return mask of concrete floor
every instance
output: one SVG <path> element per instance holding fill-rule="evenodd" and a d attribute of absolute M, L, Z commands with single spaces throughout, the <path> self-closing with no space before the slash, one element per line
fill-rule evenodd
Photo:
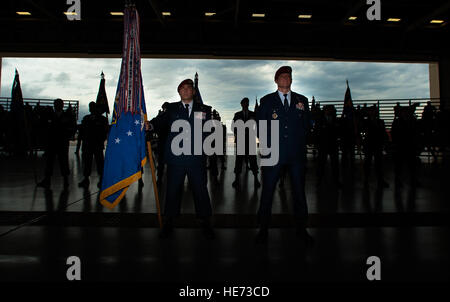
<path fill-rule="evenodd" d="M 418 170 L 418 178 L 422 185 L 416 189 L 406 185 L 398 189 L 393 185 L 394 177 L 391 159 L 386 159 L 385 168 L 385 178 L 391 185 L 388 189 L 378 190 L 375 181 L 370 183 L 368 187 L 364 187 L 362 166 L 358 159 L 352 173 L 346 169 L 340 173 L 344 187 L 339 191 L 327 178 L 319 188 L 316 183 L 315 163 L 311 157 L 308 162 L 308 169 L 306 181 L 306 191 L 309 213 L 363 213 L 436 212 L 449 211 L 450 207 L 447 197 L 450 192 L 448 164 L 435 164 L 423 163 Z M 55 165 L 51 191 L 46 191 L 41 188 L 36 188 L 35 183 L 43 178 L 44 162 L 41 155 L 36 161 L 0 157 L 1 168 L 0 179 L 0 211 L 51 211 L 64 209 L 65 211 L 78 212 L 155 213 L 156 208 L 149 165 L 144 167 L 144 188 L 140 193 L 136 182 L 130 187 L 124 201 L 112 211 L 104 208 L 96 202 L 98 190 L 96 184 L 99 180 L 94 168 L 90 187 L 87 191 L 77 187 L 78 182 L 82 179 L 81 157 L 75 155 L 71 146 L 69 163 L 72 174 L 69 176 L 70 188 L 65 192 L 57 163 Z M 254 190 L 252 172 L 241 174 L 241 187 L 234 190 L 231 185 L 234 179 L 234 156 L 229 156 L 226 170 L 221 171 L 217 183 L 210 180 L 208 186 L 215 214 L 254 214 L 258 209 L 261 188 Z M 280 189 L 275 192 L 273 206 L 273 213 L 290 213 L 292 208 L 290 201 L 289 177 L 284 189 Z M 186 179 L 181 213 L 195 213 L 191 194 Z M 160 199 L 163 203 L 166 189 L 164 185 L 160 189 Z M 330 176 L 328 170 L 326 176 Z"/>
<path fill-rule="evenodd" d="M 33 164 L 38 171 L 43 171 L 43 161 L 40 157 L 34 162 L 0 157 L 0 281 L 66 281 L 66 258 L 73 255 L 80 257 L 82 264 L 82 281 L 122 281 L 177 282 L 183 284 L 193 282 L 265 282 L 293 284 L 317 283 L 366 284 L 367 257 L 378 256 L 382 264 L 382 282 L 398 284 L 406 282 L 445 283 L 450 282 L 449 271 L 449 185 L 448 163 L 421 164 L 419 171 L 420 188 L 412 188 L 408 185 L 398 188 L 377 189 L 374 183 L 365 188 L 362 181 L 362 166 L 358 159 L 352 174 L 346 169 L 343 174 L 344 187 L 340 191 L 332 185 L 329 178 L 318 188 L 315 184 L 315 162 L 309 158 L 306 189 L 310 216 L 310 232 L 317 242 L 311 247 L 306 247 L 297 240 L 292 226 L 289 182 L 275 193 L 272 227 L 267 245 L 255 245 L 254 238 L 256 233 L 255 214 L 262 189 L 254 190 L 251 173 L 242 175 L 242 187 L 236 190 L 232 188 L 234 157 L 228 157 L 227 170 L 222 171 L 218 183 L 208 182 L 214 213 L 213 220 L 217 235 L 214 241 L 204 239 L 195 219 L 191 194 L 186 182 L 181 215 L 173 239 L 159 240 L 153 192 L 148 164 L 144 176 L 145 185 L 141 193 L 134 184 L 120 205 L 111 211 L 98 204 L 97 175 L 92 176 L 90 190 L 82 190 L 75 185 L 81 180 L 81 161 L 70 150 L 70 187 L 65 192 L 56 166 L 51 190 L 36 189 Z M 393 182 L 392 163 L 387 158 L 385 173 L 387 181 Z M 163 202 L 165 187 L 161 191 Z"/>
<path fill-rule="evenodd" d="M 366 261 L 369 256 L 378 256 L 382 262 L 382 282 L 449 282 L 448 270 L 450 262 L 448 256 L 450 251 L 448 239 L 450 234 L 449 227 L 363 228 L 314 228 L 309 231 L 316 241 L 314 247 L 306 248 L 296 240 L 294 229 L 271 228 L 268 245 L 254 245 L 255 229 L 218 228 L 216 239 L 212 242 L 205 240 L 199 229 L 185 228 L 177 229 L 172 239 L 160 240 L 156 228 L 87 227 L 29 226 L 20 229 L 2 238 L 0 261 L 1 281 L 65 281 L 67 266 L 65 262 L 68 256 L 79 256 L 82 264 L 82 281 L 128 281 L 173 282 L 264 282 L 339 282 L 366 282 Z"/>

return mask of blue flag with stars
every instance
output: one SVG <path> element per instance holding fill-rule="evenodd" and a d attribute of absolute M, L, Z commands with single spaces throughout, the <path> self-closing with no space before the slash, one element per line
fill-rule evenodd
<path fill-rule="evenodd" d="M 141 171 L 147 160 L 144 123 L 147 119 L 141 70 L 139 30 L 139 17 L 136 9 L 132 4 L 124 9 L 124 33 L 123 52 L 121 68 L 114 105 L 114 110 L 105 155 L 105 159 L 100 198 L 101 204 L 110 209 L 114 208 L 124 196 L 130 185 L 142 177 Z"/>

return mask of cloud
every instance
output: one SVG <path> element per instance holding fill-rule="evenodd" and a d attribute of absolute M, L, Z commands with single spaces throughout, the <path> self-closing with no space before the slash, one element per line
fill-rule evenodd
<path fill-rule="evenodd" d="M 350 62 L 312 61 L 274 60 L 186 59 L 142 59 L 142 72 L 147 109 L 149 117 L 155 116 L 164 101 L 178 101 L 177 85 L 186 78 L 193 78 L 197 71 L 199 75 L 199 87 L 204 101 L 220 112 L 223 120 L 232 119 L 234 112 L 240 110 L 240 100 L 244 97 L 251 99 L 250 107 L 253 108 L 256 96 L 259 99 L 266 94 L 277 90 L 273 79 L 275 71 L 282 65 L 290 65 L 293 69 L 293 81 L 292 90 L 311 98 L 314 94 L 317 101 L 330 100 L 343 100 L 346 86 L 345 81 L 349 80 L 353 99 L 381 99 L 429 97 L 429 87 L 428 64 Z M 87 107 L 89 102 L 95 100 L 100 82 L 100 72 L 104 72 L 106 80 L 106 88 L 110 109 L 112 110 L 121 63 L 120 59 L 37 58 L 3 58 L 2 64 L 1 95 L 9 98 L 14 74 L 14 67 L 19 70 L 24 97 L 35 98 L 60 98 L 80 101 L 80 113 L 88 112 Z"/>

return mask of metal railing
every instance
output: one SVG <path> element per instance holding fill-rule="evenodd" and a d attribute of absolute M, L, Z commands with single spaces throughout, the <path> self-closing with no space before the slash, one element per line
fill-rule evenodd
<path fill-rule="evenodd" d="M 417 119 L 421 119 L 424 108 L 427 104 L 428 100 L 438 111 L 442 101 L 450 102 L 450 99 L 432 98 L 412 98 L 408 99 L 390 99 L 352 100 L 355 110 L 359 104 L 361 109 L 363 110 L 365 103 L 368 109 L 375 104 L 379 110 L 379 117 L 385 121 L 386 129 L 389 132 L 392 126 L 394 119 L 394 107 L 397 105 L 404 107 L 416 104 L 414 113 Z M 335 105 L 337 117 L 341 117 L 344 101 L 342 100 L 328 100 L 324 101 L 316 100 L 315 103 L 320 105 L 321 110 L 324 105 Z M 423 150 L 419 155 L 421 157 L 425 157 L 429 161 L 432 156 L 431 152 Z M 363 156 L 362 149 L 357 147 L 355 150 L 355 155 Z M 309 152 L 314 153 L 315 147 L 309 144 L 308 149 Z M 438 157 L 443 155 L 439 153 Z"/>
<path fill-rule="evenodd" d="M 415 113 L 418 118 L 421 118 L 422 112 L 428 101 L 430 101 L 433 106 L 438 109 L 441 102 L 441 98 L 413 98 L 409 99 L 382 99 L 360 100 L 352 100 L 355 109 L 359 104 L 362 110 L 365 103 L 369 107 L 375 104 L 379 109 L 379 114 L 380 118 L 384 120 L 386 127 L 388 130 L 391 128 L 394 117 L 394 107 L 397 103 L 401 106 L 410 106 L 415 103 L 419 103 L 416 107 Z M 316 104 L 320 104 L 320 108 L 323 108 L 324 105 L 334 105 L 336 109 L 338 118 L 341 116 L 344 102 L 343 100 L 328 100 L 324 101 L 316 100 Z"/>
<path fill-rule="evenodd" d="M 25 105 L 30 105 L 33 109 L 38 103 L 39 105 L 40 106 L 46 107 L 48 106 L 53 107 L 54 99 L 47 99 L 27 98 L 23 98 L 24 104 Z M 79 110 L 79 101 L 77 100 L 63 100 L 64 104 L 64 110 L 66 110 L 71 106 L 74 114 L 75 114 L 77 120 L 78 120 Z M 0 103 L 6 111 L 10 110 L 11 101 L 11 97 L 0 97 Z"/>

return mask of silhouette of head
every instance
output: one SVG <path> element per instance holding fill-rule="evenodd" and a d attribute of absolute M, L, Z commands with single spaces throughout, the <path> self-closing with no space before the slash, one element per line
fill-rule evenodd
<path fill-rule="evenodd" d="M 246 97 L 242 99 L 240 103 L 243 110 L 248 110 L 249 104 L 249 99 Z"/>
<path fill-rule="evenodd" d="M 54 108 L 55 112 L 61 112 L 63 111 L 64 103 L 62 100 L 62 99 L 59 98 L 54 100 Z"/>
<path fill-rule="evenodd" d="M 97 107 L 96 103 L 92 101 L 92 102 L 89 103 L 89 111 L 92 115 L 93 114 L 97 113 Z"/>

